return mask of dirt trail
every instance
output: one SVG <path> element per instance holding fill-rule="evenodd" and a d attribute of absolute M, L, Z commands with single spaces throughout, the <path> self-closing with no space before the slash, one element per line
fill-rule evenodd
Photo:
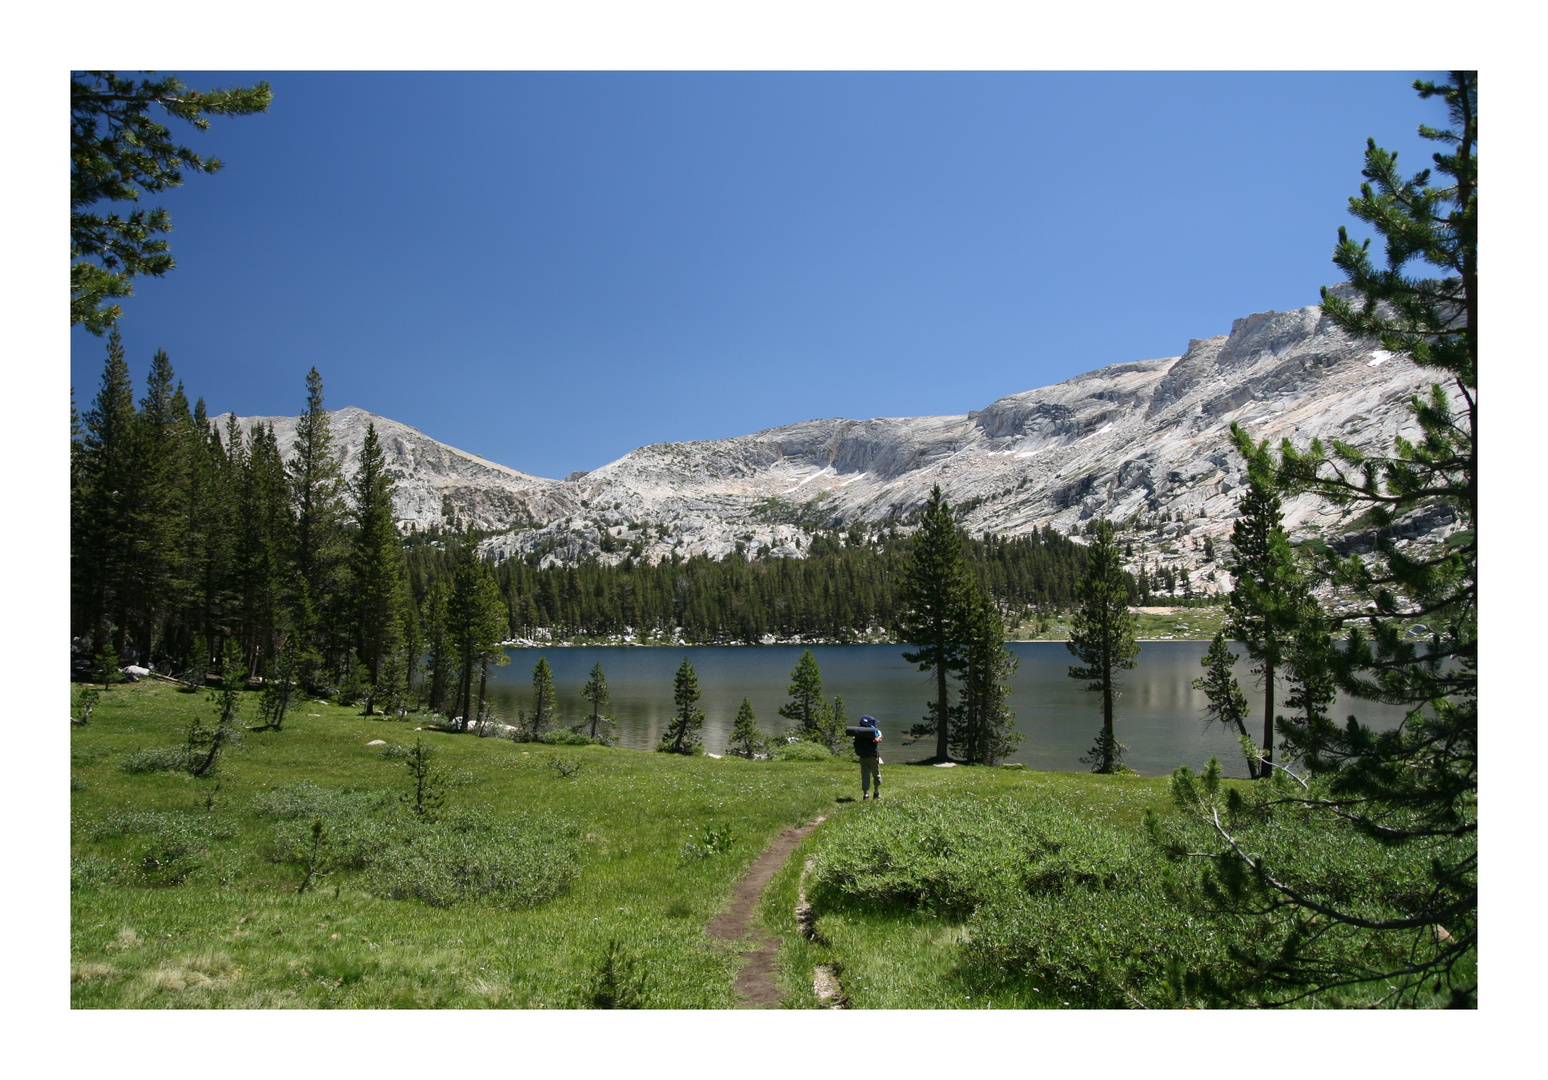
<path fill-rule="evenodd" d="M 759 897 L 773 876 L 785 863 L 793 849 L 824 820 L 825 816 L 819 816 L 805 826 L 785 828 L 755 861 L 747 875 L 734 889 L 730 908 L 710 921 L 707 929 L 710 936 L 723 941 L 735 941 L 752 936 L 752 917 Z M 739 953 L 744 962 L 737 975 L 735 986 L 741 1008 L 776 1008 L 782 999 L 774 978 L 779 940 L 763 934 L 754 936 L 756 947 Z"/>

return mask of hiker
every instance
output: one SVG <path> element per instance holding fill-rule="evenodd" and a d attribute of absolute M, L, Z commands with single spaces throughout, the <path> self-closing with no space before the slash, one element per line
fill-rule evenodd
<path fill-rule="evenodd" d="M 854 750 L 860 760 L 862 793 L 862 802 L 870 798 L 870 789 L 874 779 L 875 799 L 879 800 L 881 779 L 880 772 L 879 744 L 883 736 L 874 717 L 867 715 L 861 717 L 860 725 L 846 729 L 853 735 Z"/>

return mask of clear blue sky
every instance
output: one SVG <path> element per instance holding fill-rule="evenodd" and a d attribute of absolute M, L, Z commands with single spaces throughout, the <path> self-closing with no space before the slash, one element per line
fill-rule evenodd
<path fill-rule="evenodd" d="M 268 115 L 215 119 L 205 134 L 171 121 L 188 145 L 226 161 L 226 169 L 150 201 L 171 210 L 177 270 L 138 283 L 120 323 L 138 391 L 154 349 L 165 348 L 189 391 L 214 413 L 297 414 L 309 366 L 323 373 L 329 408 L 358 405 L 515 468 L 553 477 L 596 467 L 648 442 L 728 437 L 810 418 L 955 414 L 1104 365 L 1180 353 L 1191 338 L 1226 332 L 1234 316 L 1316 303 L 1319 285 L 1340 280 L 1329 258 L 1340 223 L 1367 235 L 1346 213 L 1368 135 L 1399 151 L 1409 173 L 1429 163 L 1418 123 L 1445 124 L 1441 106 L 1420 101 L 1408 85 L 1418 73 L 621 73 L 178 73 L 195 88 L 270 80 L 275 101 Z M 99 383 L 104 342 L 74 328 L 71 367 L 78 405 L 87 407 Z"/>

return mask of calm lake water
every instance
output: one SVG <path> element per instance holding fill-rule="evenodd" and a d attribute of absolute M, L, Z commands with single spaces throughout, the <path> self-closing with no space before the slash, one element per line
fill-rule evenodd
<path fill-rule="evenodd" d="M 506 650 L 512 661 L 505 669 L 491 669 L 488 695 L 500 718 L 513 717 L 518 706 L 530 711 L 532 667 L 544 655 L 553 671 L 562 724 L 576 723 L 591 713 L 580 693 L 594 664 L 600 662 L 609 684 L 619 746 L 652 750 L 672 717 L 673 677 L 686 654 L 696 669 L 705 719 L 703 740 L 706 751 L 723 754 L 742 698 L 748 697 L 765 734 L 784 730 L 787 723 L 776 710 L 788 701 L 787 687 L 803 646 L 707 647 L 584 647 Z M 1198 770 L 1217 754 L 1228 776 L 1247 776 L 1235 734 L 1202 721 L 1206 699 L 1189 684 L 1204 671 L 1199 662 L 1209 645 L 1201 641 L 1143 642 L 1136 669 L 1125 673 L 1114 726 L 1128 765 L 1143 775 L 1166 775 L 1181 764 Z M 1085 693 L 1066 673 L 1073 658 L 1062 642 L 1010 643 L 1020 662 L 1010 702 L 1024 739 L 1010 759 L 1039 770 L 1078 770 L 1101 725 L 1100 695 Z M 903 645 L 836 645 L 811 647 L 821 669 L 825 697 L 842 696 L 850 724 L 866 712 L 878 718 L 884 737 L 883 762 L 899 763 L 931 756 L 934 737 L 908 745 L 903 733 L 921 718 L 934 692 L 932 677 L 902 660 Z M 1340 698 L 1331 714 L 1340 719 L 1352 712 L 1376 728 L 1395 726 L 1401 718 L 1401 709 Z M 1262 694 L 1255 694 L 1245 655 L 1237 662 L 1237 675 L 1253 707 L 1247 726 L 1260 739 Z"/>

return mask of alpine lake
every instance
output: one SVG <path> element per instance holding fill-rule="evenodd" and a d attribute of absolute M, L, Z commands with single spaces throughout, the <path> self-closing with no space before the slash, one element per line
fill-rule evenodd
<path fill-rule="evenodd" d="M 723 755 L 743 696 L 751 702 L 761 730 L 768 736 L 784 732 L 790 724 L 777 711 L 787 700 L 791 673 L 806 645 L 597 647 L 508 648 L 509 666 L 490 669 L 487 697 L 499 719 L 515 718 L 517 709 L 531 710 L 533 666 L 546 656 L 557 691 L 559 728 L 589 720 L 591 709 L 581 692 L 594 665 L 600 663 L 611 693 L 612 736 L 618 746 L 653 751 L 673 713 L 673 678 L 685 655 L 697 673 L 704 719 L 703 750 Z M 1200 663 L 1209 642 L 1192 640 L 1142 641 L 1135 668 L 1121 673 L 1114 731 L 1125 749 L 1124 762 L 1141 775 L 1167 775 L 1183 764 L 1197 771 L 1218 755 L 1225 775 L 1246 778 L 1246 768 L 1236 732 L 1205 721 L 1206 697 L 1190 684 L 1205 672 Z M 1067 674 L 1074 658 L 1062 641 L 1007 642 L 1019 662 L 1009 701 L 1022 742 L 1006 761 L 1038 770 L 1079 772 L 1101 726 L 1100 698 Z M 934 735 L 914 742 L 907 735 L 934 696 L 934 677 L 902 659 L 907 645 L 809 645 L 821 669 L 825 699 L 842 696 L 847 723 L 856 724 L 863 713 L 877 717 L 883 736 L 883 766 L 924 760 L 934 754 Z M 1329 713 L 1339 722 L 1351 714 L 1378 730 L 1394 727 L 1402 720 L 1402 708 L 1340 696 Z M 1255 741 L 1261 741 L 1263 700 L 1242 647 L 1235 644 L 1237 677 L 1252 707 L 1246 724 Z M 1282 703 L 1286 687 L 1280 681 L 1275 696 Z"/>

